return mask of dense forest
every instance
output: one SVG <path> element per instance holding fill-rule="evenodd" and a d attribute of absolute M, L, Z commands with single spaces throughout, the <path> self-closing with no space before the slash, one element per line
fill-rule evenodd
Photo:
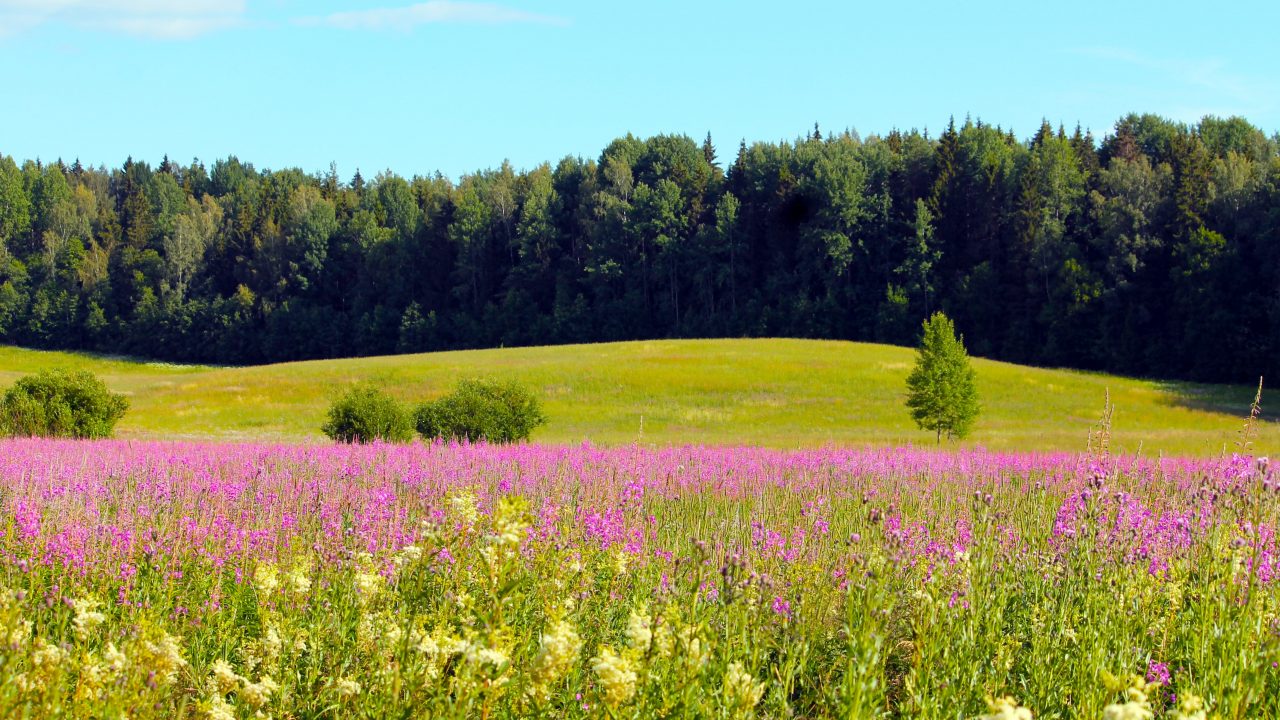
<path fill-rule="evenodd" d="M 870 137 L 814 130 L 793 142 L 740 144 L 730 160 L 711 143 L 677 135 L 616 139 L 595 159 L 568 158 L 518 173 L 507 164 L 453 181 L 438 174 L 420 177 L 311 175 L 299 170 L 261 171 L 233 157 L 207 165 L 127 161 L 117 170 L 0 157 L 0 340 L 29 346 L 103 351 L 174 360 L 233 364 L 460 348 L 672 337 L 779 336 L 913 342 L 923 317 L 939 308 L 951 314 L 973 354 L 1020 362 L 1099 369 L 1139 375 L 1244 382 L 1280 370 L 1280 136 L 1269 137 L 1243 119 L 1208 118 L 1191 127 L 1150 115 L 1129 115 L 1099 142 L 1089 134 L 1045 125 L 1028 140 L 983 122 L 953 123 L 935 137 L 916 131 Z"/>

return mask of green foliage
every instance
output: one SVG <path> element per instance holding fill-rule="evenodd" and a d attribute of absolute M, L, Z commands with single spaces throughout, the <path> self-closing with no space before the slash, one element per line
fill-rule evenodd
<path fill-rule="evenodd" d="M 417 430 L 426 438 L 442 438 L 474 441 L 483 440 L 492 443 L 508 443 L 528 439 L 533 430 L 547 421 L 537 396 L 514 380 L 505 382 L 489 379 L 463 379 L 454 392 L 437 400 L 423 404 L 415 412 Z"/>
<path fill-rule="evenodd" d="M 128 409 L 129 403 L 123 395 L 110 392 L 104 383 L 88 371 L 46 370 L 20 379 L 0 398 L 0 432 L 12 436 L 36 437 L 109 438 L 116 424 Z"/>
<path fill-rule="evenodd" d="M 327 420 L 322 427 L 324 434 L 334 440 L 347 443 L 369 443 L 377 440 L 395 443 L 409 442 L 413 436 L 412 419 L 407 409 L 386 393 L 373 384 L 360 384 L 351 388 L 329 407 Z"/>
<path fill-rule="evenodd" d="M 518 172 L 508 164 L 450 179 L 440 176 L 352 178 L 256 168 L 233 157 L 205 166 L 134 161 L 112 170 L 0 158 L 0 342 L 235 365 L 377 354 L 668 337 L 789 337 L 906 342 L 920 320 L 942 307 L 965 329 L 974 352 L 1012 362 L 1228 383 L 1280 371 L 1280 140 L 1239 118 L 1205 118 L 1195 126 L 1137 114 L 1122 118 L 1099 146 L 1090 134 L 1044 124 L 1028 139 L 979 120 L 951 123 L 936 137 L 917 131 L 876 136 L 813 131 L 793 141 L 742 143 L 732 162 L 718 167 L 714 144 L 679 135 L 618 138 L 593 161 L 572 158 Z"/>
<path fill-rule="evenodd" d="M 957 339 L 953 322 L 940 311 L 924 322 L 924 333 L 914 369 L 907 378 L 908 394 L 907 405 L 914 420 L 921 429 L 935 431 L 939 442 L 944 432 L 949 439 L 953 437 L 963 438 L 968 434 L 979 412 L 975 372 L 971 366 L 962 339 Z"/>

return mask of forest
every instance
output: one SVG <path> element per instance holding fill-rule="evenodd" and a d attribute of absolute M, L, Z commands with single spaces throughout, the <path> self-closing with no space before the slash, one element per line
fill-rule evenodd
<path fill-rule="evenodd" d="M 916 130 L 877 136 L 811 131 L 791 142 L 741 142 L 731 158 L 707 139 L 676 135 L 616 138 L 594 159 L 570 157 L 520 172 L 508 164 L 462 177 L 375 175 L 260 170 L 234 157 L 207 164 L 127 160 L 117 169 L 0 156 L 0 343 L 134 355 L 162 360 L 238 364 L 483 347 L 685 337 L 803 337 L 913 343 L 923 318 L 940 308 L 953 318 L 972 354 L 1016 362 L 1101 370 L 1143 376 L 1247 383 L 1280 370 L 1280 135 L 1269 136 L 1244 119 L 1207 117 L 1194 126 L 1137 113 L 1123 118 L 1102 138 L 1045 124 L 1029 139 L 981 121 L 952 122 L 938 135 Z"/>

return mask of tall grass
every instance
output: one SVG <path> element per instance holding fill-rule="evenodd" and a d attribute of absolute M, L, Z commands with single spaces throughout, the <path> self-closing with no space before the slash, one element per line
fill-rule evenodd
<path fill-rule="evenodd" d="M 467 445 L 328 447 L 104 442 L 0 441 L 0 633 L 0 717 L 609 717 L 1002 718 L 1199 717 L 1196 702 L 1223 719 L 1280 717 L 1277 476 L 1266 462 L 1243 456 L 1211 460 L 890 450 L 668 449 Z"/>

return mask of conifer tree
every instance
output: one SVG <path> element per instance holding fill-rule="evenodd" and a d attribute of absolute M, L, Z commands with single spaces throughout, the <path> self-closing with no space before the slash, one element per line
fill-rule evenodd
<path fill-rule="evenodd" d="M 908 393 L 907 406 L 920 429 L 935 431 L 939 444 L 945 431 L 948 438 L 963 438 L 968 434 L 979 412 L 975 373 L 970 364 L 962 339 L 956 337 L 953 323 L 943 312 L 935 312 L 923 325 L 924 332 L 915 367 L 907 379 Z"/>

